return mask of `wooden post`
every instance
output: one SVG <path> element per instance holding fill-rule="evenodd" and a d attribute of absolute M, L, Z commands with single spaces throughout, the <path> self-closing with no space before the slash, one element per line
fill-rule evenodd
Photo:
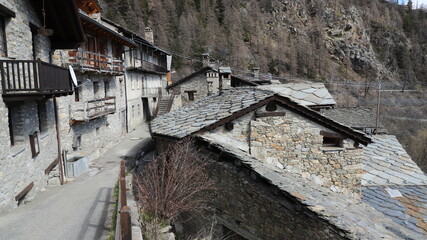
<path fill-rule="evenodd" d="M 377 108 L 377 113 L 376 122 L 375 133 L 378 133 L 379 122 L 380 116 L 380 106 L 381 90 L 381 82 L 378 82 L 378 91 Z"/>
<path fill-rule="evenodd" d="M 130 207 L 126 206 L 122 208 L 120 212 L 120 239 L 123 240 L 131 240 L 132 238 L 131 230 L 132 230 L 131 220 L 130 211 Z"/>

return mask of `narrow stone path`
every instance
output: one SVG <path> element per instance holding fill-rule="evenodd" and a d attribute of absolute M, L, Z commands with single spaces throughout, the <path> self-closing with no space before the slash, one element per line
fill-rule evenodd
<path fill-rule="evenodd" d="M 113 191 L 118 177 L 119 165 L 120 160 L 133 158 L 142 145 L 150 138 L 147 124 L 143 125 L 124 137 L 121 142 L 94 161 L 91 165 L 91 170 L 79 177 L 74 181 L 58 187 L 48 187 L 45 192 L 40 192 L 33 201 L 23 205 L 6 215 L 0 217 L 0 239 L 17 240 L 35 240 L 39 239 L 48 240 L 54 240 L 61 239 L 66 240 L 107 239 L 111 222 L 112 204 L 112 199 Z"/>

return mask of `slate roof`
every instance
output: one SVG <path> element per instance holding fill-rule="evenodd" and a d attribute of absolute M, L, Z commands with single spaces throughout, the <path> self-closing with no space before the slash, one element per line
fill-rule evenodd
<path fill-rule="evenodd" d="M 394 135 L 377 135 L 373 137 L 373 143 L 364 148 L 363 160 L 362 191 L 362 200 L 387 216 L 397 223 L 409 229 L 419 235 L 418 239 L 427 238 L 427 177 L 419 167 L 415 164 Z"/>
<path fill-rule="evenodd" d="M 298 103 L 305 106 L 328 105 L 335 105 L 337 104 L 323 83 L 316 83 L 309 82 L 305 83 L 296 83 L 282 84 L 264 85 L 257 87 L 265 90 L 270 90 L 275 92 L 282 96 L 288 97 Z"/>
<path fill-rule="evenodd" d="M 413 233 L 418 235 L 417 239 L 427 239 L 427 186 L 423 185 L 419 186 L 415 185 L 401 185 L 399 186 L 371 186 L 362 188 L 362 200 L 370 205 L 397 223 L 413 231 Z M 402 197 L 391 197 L 389 192 L 396 194 Z"/>
<path fill-rule="evenodd" d="M 235 147 L 230 144 L 212 137 L 208 134 L 204 134 L 197 136 L 201 139 L 208 142 L 221 150 L 226 152 L 231 156 L 250 168 L 259 175 L 273 185 L 278 187 L 282 191 L 292 196 L 309 209 L 314 212 L 321 218 L 331 223 L 346 232 L 346 237 L 352 239 L 419 239 L 419 235 L 412 231 L 401 227 L 398 223 L 388 218 L 384 217 L 384 215 L 367 204 L 341 193 L 336 193 L 327 188 L 313 184 L 306 179 L 294 174 L 276 169 L 260 161 L 253 156 Z"/>
<path fill-rule="evenodd" d="M 278 96 L 273 92 L 252 87 L 241 87 L 226 91 L 221 95 L 216 95 L 208 96 L 175 111 L 170 112 L 155 119 L 151 122 L 151 127 L 153 134 L 160 136 L 160 135 L 180 139 L 190 135 L 200 130 L 205 129 L 215 124 L 228 118 L 236 118 L 242 116 L 242 111 L 251 112 L 250 107 L 262 106 L 272 100 L 276 100 L 280 103 L 284 104 L 294 111 L 310 119 L 326 126 L 337 132 L 348 136 L 354 140 L 365 145 L 370 143 L 372 140 L 363 133 L 329 119 L 305 106 L 299 104 L 286 97 Z"/>
<path fill-rule="evenodd" d="M 259 90 L 255 90 L 252 88 L 240 88 L 227 91 L 225 91 L 221 96 L 217 95 L 208 96 L 200 100 L 193 104 L 188 105 L 178 110 L 165 114 L 151 122 L 152 131 L 158 134 L 170 136 L 178 138 L 182 138 L 191 134 L 201 129 L 222 119 L 230 116 L 234 113 L 240 110 L 251 106 L 269 97 L 273 97 L 273 93 L 269 91 Z"/>
<path fill-rule="evenodd" d="M 427 185 L 427 177 L 419 167 L 415 164 L 394 135 L 376 135 L 372 137 L 373 142 L 364 148 L 363 162 L 364 166 L 363 168 L 364 172 L 362 176 L 362 185 L 368 186 L 369 185 L 399 185 L 403 184 L 416 185 Z"/>
<path fill-rule="evenodd" d="M 376 113 L 373 109 L 367 108 L 333 108 L 335 109 L 322 110 L 321 113 L 326 116 L 335 120 L 336 121 L 355 128 L 376 128 Z M 380 122 L 379 127 L 379 132 L 386 132 L 386 130 Z"/>

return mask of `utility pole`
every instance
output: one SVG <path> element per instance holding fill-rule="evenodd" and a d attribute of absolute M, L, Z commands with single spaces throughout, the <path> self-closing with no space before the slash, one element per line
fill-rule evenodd
<path fill-rule="evenodd" d="M 377 112 L 376 123 L 375 132 L 377 135 L 378 131 L 380 115 L 380 106 L 381 100 L 380 102 L 381 94 L 381 83 L 379 80 L 378 85 L 378 89 L 377 106 Z"/>

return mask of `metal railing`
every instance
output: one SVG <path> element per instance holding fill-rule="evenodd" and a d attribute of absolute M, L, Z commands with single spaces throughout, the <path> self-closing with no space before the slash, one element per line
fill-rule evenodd
<path fill-rule="evenodd" d="M 89 121 L 93 119 L 99 118 L 116 112 L 116 97 L 104 97 L 106 98 L 95 99 L 80 103 L 74 103 L 72 111 L 72 121 L 74 122 Z"/>
<path fill-rule="evenodd" d="M 90 71 L 97 71 L 106 73 L 117 74 L 124 74 L 124 61 L 118 58 L 114 58 L 113 56 L 89 51 L 85 51 L 80 49 L 78 50 L 73 50 L 69 51 L 69 59 L 70 63 L 79 67 L 83 70 Z"/>
<path fill-rule="evenodd" d="M 53 95 L 58 94 L 72 94 L 72 89 L 70 75 L 68 69 L 44 62 L 39 59 L 37 60 L 0 60 L 0 66 L 2 90 L 3 95 L 22 95 L 49 94 Z"/>
<path fill-rule="evenodd" d="M 127 67 L 133 68 L 137 68 L 146 71 L 154 72 L 165 73 L 167 72 L 167 70 L 166 66 L 159 65 L 158 63 L 151 62 L 147 60 L 134 58 L 136 59 L 130 59 L 127 63 Z"/>

